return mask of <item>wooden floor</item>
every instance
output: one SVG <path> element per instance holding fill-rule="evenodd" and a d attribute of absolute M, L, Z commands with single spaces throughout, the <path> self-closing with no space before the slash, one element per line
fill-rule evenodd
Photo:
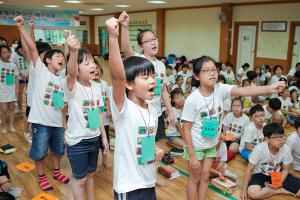
<path fill-rule="evenodd" d="M 15 133 L 0 134 L 0 146 L 9 143 L 15 146 L 18 150 L 17 152 L 9 155 L 0 154 L 0 159 L 5 160 L 8 164 L 13 186 L 23 188 L 20 200 L 30 200 L 42 191 L 39 189 L 36 172 L 35 170 L 25 173 L 20 171 L 15 168 L 16 165 L 24 161 L 32 162 L 32 160 L 27 156 L 30 146 L 24 138 L 23 133 L 24 128 L 21 116 L 17 116 L 15 121 L 17 132 Z M 168 180 L 163 177 L 159 176 L 162 179 L 166 181 L 167 187 L 157 187 L 157 197 L 161 200 L 182 200 L 186 199 L 186 187 L 188 179 L 186 176 L 181 176 L 173 180 Z M 99 174 L 95 178 L 95 200 L 109 200 L 113 199 L 113 191 L 112 186 L 113 174 L 113 170 L 105 170 L 101 169 Z M 50 183 L 54 186 L 54 190 L 48 192 L 48 193 L 56 196 L 61 200 L 72 200 L 72 194 L 71 183 L 64 185 L 52 179 L 51 174 L 52 168 L 50 158 L 47 158 L 45 167 L 47 176 Z M 237 199 L 239 199 L 243 178 L 246 167 L 246 162 L 242 161 L 240 156 L 237 156 L 234 160 L 229 162 L 229 169 L 233 172 L 238 175 L 238 181 L 237 179 L 238 186 L 236 187 L 232 196 Z M 61 169 L 67 175 L 71 177 L 72 174 L 68 160 L 65 155 L 62 160 Z M 187 172 L 187 162 L 182 158 L 175 158 L 175 162 L 174 166 L 186 172 Z M 209 189 L 207 195 L 207 200 L 216 200 L 229 199 Z M 170 148 L 166 143 L 166 140 L 162 140 L 156 144 L 167 152 Z M 291 200 L 296 198 L 289 196 L 276 196 L 268 200 Z M 113 151 L 108 156 L 112 164 L 113 161 Z M 107 69 L 104 67 L 105 79 L 111 82 L 107 78 Z"/>

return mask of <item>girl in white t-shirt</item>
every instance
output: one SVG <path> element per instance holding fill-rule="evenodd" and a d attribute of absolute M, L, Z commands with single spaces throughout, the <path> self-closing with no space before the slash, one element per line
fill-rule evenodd
<path fill-rule="evenodd" d="M 239 143 L 242 136 L 243 135 L 245 126 L 250 122 L 249 118 L 242 112 L 243 108 L 243 103 L 241 99 L 240 98 L 236 98 L 232 100 L 231 107 L 231 111 L 233 112 L 228 113 L 223 120 L 222 125 L 223 123 L 223 127 L 222 129 L 225 134 L 225 138 L 228 149 L 228 161 L 234 158 L 235 154 L 238 153 L 239 149 Z"/>
<path fill-rule="evenodd" d="M 154 98 L 155 88 L 155 69 L 152 63 L 147 59 L 137 56 L 133 56 L 126 59 L 122 62 L 118 44 L 119 30 L 119 23 L 129 23 L 121 15 L 119 19 L 113 17 L 105 21 L 109 35 L 109 66 L 112 83 L 111 108 L 113 121 L 116 135 L 115 142 L 114 167 L 113 190 L 114 188 L 114 199 L 156 199 L 155 187 L 156 177 L 156 172 L 155 159 L 161 159 L 163 152 L 155 146 L 155 136 L 157 124 L 157 112 L 154 106 L 148 104 L 146 100 L 150 100 Z"/>
<path fill-rule="evenodd" d="M 218 141 L 219 133 L 221 128 L 220 123 L 223 111 L 223 101 L 231 96 L 245 96 L 258 95 L 280 91 L 282 87 L 286 87 L 284 82 L 278 82 L 271 86 L 258 86 L 256 87 L 250 86 L 243 88 L 239 88 L 228 85 L 217 83 L 218 77 L 218 71 L 215 62 L 211 57 L 203 56 L 196 60 L 194 67 L 194 78 L 198 81 L 196 87 L 198 87 L 187 99 L 185 103 L 182 116 L 183 124 L 183 137 L 185 141 L 184 155 L 187 160 L 189 160 L 189 171 L 190 175 L 187 189 L 188 199 L 194 199 L 198 193 L 198 199 L 204 200 L 208 186 L 209 178 L 209 172 L 213 159 L 216 155 L 216 145 Z"/>
<path fill-rule="evenodd" d="M 18 79 L 19 73 L 17 67 L 14 63 L 10 62 L 10 58 L 11 52 L 9 47 L 5 46 L 0 46 L 0 71 L 1 75 L 0 80 L 0 100 L 1 120 L 3 125 L 2 128 L 2 133 L 7 133 L 7 131 L 11 132 L 15 132 L 16 130 L 14 126 L 14 115 L 15 103 L 17 99 L 17 93 L 19 85 L 19 77 Z"/>
<path fill-rule="evenodd" d="M 182 75 L 178 75 L 176 78 L 176 84 L 174 85 L 173 86 L 171 90 L 171 91 L 175 89 L 176 88 L 181 88 L 181 89 L 184 95 L 186 91 L 186 90 L 184 82 L 184 79 Z"/>
<path fill-rule="evenodd" d="M 92 56 L 89 51 L 81 49 L 79 40 L 73 35 L 72 35 L 67 38 L 67 44 L 70 50 L 70 55 L 67 69 L 69 70 L 66 79 L 65 93 L 68 103 L 69 114 L 68 127 L 65 133 L 67 153 L 69 161 L 71 166 L 74 179 L 72 186 L 73 195 L 75 199 L 84 199 L 86 195 L 86 199 L 93 199 L 94 195 L 94 175 L 97 169 L 97 165 L 99 150 L 101 143 L 101 139 L 104 147 L 104 154 L 108 153 L 108 146 L 101 113 L 100 108 L 103 104 L 102 99 L 101 88 L 94 82 L 96 66 Z"/>
<path fill-rule="evenodd" d="M 182 112 L 185 100 L 182 90 L 179 88 L 174 88 L 176 89 L 172 90 L 170 95 L 171 97 L 171 102 L 173 110 L 174 115 L 176 120 L 175 125 L 175 127 L 171 125 L 169 122 L 167 133 L 168 143 L 176 148 L 181 149 L 183 149 L 184 144 L 184 140 L 182 138 L 182 124 L 181 120 Z"/>
<path fill-rule="evenodd" d="M 275 74 L 271 77 L 270 85 L 274 83 L 279 81 L 280 78 L 285 78 L 287 81 L 287 77 L 283 75 L 282 76 L 283 71 L 283 67 L 280 65 L 275 65 L 273 69 L 273 73 Z"/>

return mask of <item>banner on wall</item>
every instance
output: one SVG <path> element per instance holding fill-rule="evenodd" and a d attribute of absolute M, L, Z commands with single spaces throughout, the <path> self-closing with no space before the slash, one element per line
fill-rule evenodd
<path fill-rule="evenodd" d="M 22 15 L 25 19 L 25 23 L 29 25 L 29 19 L 34 18 L 36 22 L 35 25 L 37 27 L 63 27 L 80 26 L 79 14 L 79 10 L 63 10 L 41 9 L 29 9 L 25 8 L 9 7 L 0 7 L 0 25 L 15 25 L 14 18 L 15 16 Z"/>

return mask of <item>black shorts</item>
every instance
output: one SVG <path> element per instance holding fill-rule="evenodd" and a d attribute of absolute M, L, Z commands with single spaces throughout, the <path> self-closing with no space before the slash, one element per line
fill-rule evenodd
<path fill-rule="evenodd" d="M 151 187 L 153 188 L 144 188 L 132 191 L 125 193 L 118 193 L 114 191 L 114 200 L 156 200 L 156 196 L 155 187 Z"/>
<path fill-rule="evenodd" d="M 289 174 L 283 183 L 283 188 L 290 192 L 294 193 L 295 194 L 299 191 L 300 187 L 300 179 Z M 265 182 L 267 182 L 271 183 L 271 176 L 267 176 L 267 175 L 261 173 L 257 173 L 257 174 L 252 175 L 252 177 L 250 181 L 248 186 L 254 185 L 258 185 L 262 187 L 261 188 L 265 187 Z"/>

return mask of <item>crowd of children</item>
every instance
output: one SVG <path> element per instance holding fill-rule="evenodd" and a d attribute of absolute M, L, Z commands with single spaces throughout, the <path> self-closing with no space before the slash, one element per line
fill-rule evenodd
<path fill-rule="evenodd" d="M 41 189 L 45 191 L 54 189 L 45 173 L 44 164 L 50 147 L 53 167 L 52 178 L 66 185 L 71 180 L 60 170 L 60 162 L 66 151 L 72 172 L 72 190 L 74 199 L 94 199 L 94 175 L 98 168 L 99 149 L 101 149 L 104 167 L 111 168 L 107 156 L 109 149 L 114 151 L 114 168 L 113 187 L 115 199 L 156 199 L 155 185 L 159 182 L 156 177 L 157 169 L 155 161 L 163 157 L 164 151 L 156 146 L 155 142 L 166 137 L 168 144 L 181 152 L 188 163 L 189 180 L 187 186 L 187 200 L 205 199 L 210 177 L 228 178 L 235 181 L 238 177 L 230 171 L 226 163 L 239 154 L 248 164 L 241 193 L 241 198 L 261 199 L 278 194 L 292 194 L 300 197 L 300 180 L 290 174 L 290 168 L 300 172 L 300 108 L 299 104 L 300 82 L 300 63 L 296 64 L 295 69 L 286 76 L 283 75 L 283 67 L 279 65 L 274 66 L 271 74 L 271 68 L 267 65 L 256 67 L 253 71 L 247 62 L 234 75 L 234 66 L 231 62 L 219 63 L 206 55 L 190 61 L 184 55 L 177 60 L 175 54 L 165 58 L 157 58 L 159 46 L 158 37 L 150 30 L 143 30 L 138 34 L 137 41 L 141 51 L 135 53 L 130 45 L 129 34 L 130 17 L 126 12 L 122 12 L 117 20 L 114 16 L 105 22 L 109 35 L 109 70 L 112 83 L 111 87 L 101 77 L 104 71 L 88 50 L 82 49 L 79 40 L 73 35 L 66 34 L 65 50 L 52 49 L 48 43 L 35 43 L 34 32 L 34 20 L 30 20 L 30 35 L 26 30 L 23 16 L 17 16 L 15 20 L 21 39 L 15 49 L 8 48 L 6 41 L 0 37 L 0 62 L 1 78 L 0 85 L 1 133 L 15 132 L 14 119 L 16 102 L 20 113 L 23 109 L 23 91 L 27 83 L 26 111 L 24 117 L 24 135 L 32 145 L 28 155 L 34 161 L 37 171 L 37 180 Z M 0 196 L 9 190 L 9 173 L 2 175 L 0 169 Z M 296 131 L 285 140 L 284 128 L 295 126 Z M 116 138 L 113 146 L 109 139 L 110 125 L 114 128 Z M 124 52 L 126 58 L 122 60 L 120 49 Z"/>

